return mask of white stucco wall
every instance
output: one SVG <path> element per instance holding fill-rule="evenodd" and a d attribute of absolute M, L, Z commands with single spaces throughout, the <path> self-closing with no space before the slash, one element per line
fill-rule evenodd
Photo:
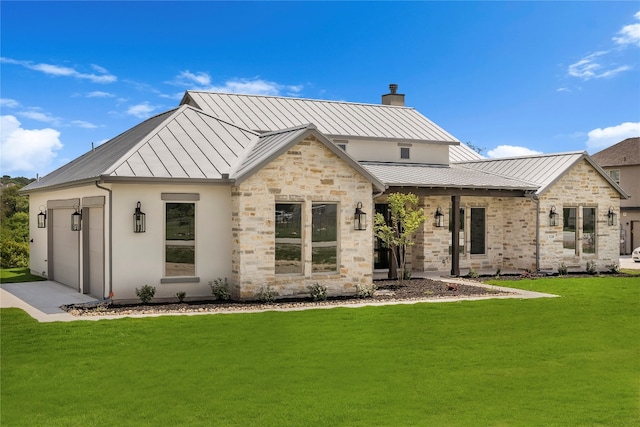
<path fill-rule="evenodd" d="M 412 143 L 402 143 L 386 141 L 373 141 L 353 139 L 351 140 L 335 140 L 335 144 L 345 144 L 347 153 L 356 160 L 362 161 L 401 162 L 410 163 L 449 164 L 449 152 L 448 145 L 442 144 L 414 142 Z M 400 147 L 408 147 L 410 150 L 410 159 L 400 159 Z"/>
<path fill-rule="evenodd" d="M 134 288 L 146 285 L 156 286 L 155 298 L 175 298 L 176 292 L 182 291 L 186 292 L 187 298 L 212 296 L 208 282 L 218 278 L 231 278 L 231 204 L 230 187 L 221 185 L 167 185 L 153 184 L 145 185 L 123 184 L 113 184 L 113 290 L 115 299 L 137 299 Z M 162 193 L 199 193 L 200 200 L 195 202 L 196 240 L 196 276 L 201 280 L 197 283 L 160 283 L 164 276 L 165 226 L 165 202 L 162 198 Z M 133 233 L 133 214 L 138 201 L 141 201 L 141 209 L 146 215 L 146 233 Z"/>

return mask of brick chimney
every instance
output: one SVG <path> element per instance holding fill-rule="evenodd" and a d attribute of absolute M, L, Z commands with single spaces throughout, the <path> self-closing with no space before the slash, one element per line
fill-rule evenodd
<path fill-rule="evenodd" d="M 404 106 L 404 99 L 405 95 L 396 93 L 399 85 L 393 83 L 389 85 L 389 89 L 390 93 L 388 94 L 382 95 L 382 105 Z"/>

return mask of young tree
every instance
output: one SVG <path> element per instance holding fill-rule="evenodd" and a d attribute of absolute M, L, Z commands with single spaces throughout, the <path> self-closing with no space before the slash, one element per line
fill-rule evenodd
<path fill-rule="evenodd" d="M 383 246 L 389 248 L 399 269 L 398 276 L 402 285 L 406 263 L 406 247 L 414 245 L 413 237 L 415 233 L 426 219 L 423 208 L 418 208 L 418 197 L 411 193 L 391 193 L 388 197 L 388 201 L 390 213 L 390 224 L 388 224 L 382 214 L 376 213 L 374 221 L 374 234 L 383 241 Z"/>

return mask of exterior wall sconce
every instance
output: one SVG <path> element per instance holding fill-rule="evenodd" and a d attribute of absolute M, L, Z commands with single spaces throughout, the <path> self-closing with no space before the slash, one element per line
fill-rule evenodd
<path fill-rule="evenodd" d="M 557 220 L 558 214 L 556 211 L 556 207 L 554 206 L 552 206 L 549 213 L 549 225 L 552 226 L 557 226 Z"/>
<path fill-rule="evenodd" d="M 134 233 L 144 233 L 146 230 L 146 214 L 141 211 L 141 203 L 142 202 L 138 201 L 133 216 L 133 229 Z"/>
<path fill-rule="evenodd" d="M 617 224 L 617 215 L 614 210 L 613 207 L 610 207 L 607 214 L 608 220 L 608 224 L 609 226 L 613 226 Z"/>
<path fill-rule="evenodd" d="M 442 212 L 442 211 L 441 207 L 438 207 L 435 213 L 435 223 L 436 227 L 443 227 L 444 225 L 444 215 Z"/>
<path fill-rule="evenodd" d="M 37 228 L 46 228 L 46 220 L 47 216 L 45 207 L 44 206 L 40 206 L 40 212 L 37 216 Z"/>
<path fill-rule="evenodd" d="M 366 230 L 366 213 L 362 211 L 362 203 L 358 202 L 355 210 L 354 217 L 354 229 L 357 230 Z"/>
<path fill-rule="evenodd" d="M 74 231 L 81 231 L 82 217 L 82 215 L 80 211 L 79 212 L 80 206 L 76 206 L 74 207 L 75 211 L 71 216 L 71 230 Z"/>

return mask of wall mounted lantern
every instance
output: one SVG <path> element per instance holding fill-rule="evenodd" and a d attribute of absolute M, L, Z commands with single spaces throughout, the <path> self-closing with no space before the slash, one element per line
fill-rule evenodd
<path fill-rule="evenodd" d="M 75 211 L 71 216 L 71 230 L 74 231 L 81 231 L 82 215 L 80 211 L 79 212 L 80 208 L 79 206 L 74 206 Z"/>
<path fill-rule="evenodd" d="M 438 207 L 435 213 L 435 223 L 436 227 L 443 227 L 444 225 L 444 215 L 442 212 L 442 211 L 441 207 Z"/>
<path fill-rule="evenodd" d="M 46 228 L 46 221 L 47 215 L 46 210 L 44 206 L 40 206 L 40 212 L 37 216 L 37 227 L 40 228 Z"/>
<path fill-rule="evenodd" d="M 617 216 L 613 208 L 614 207 L 610 207 L 607 214 L 608 220 L 608 224 L 609 226 L 613 226 L 617 224 Z"/>
<path fill-rule="evenodd" d="M 357 230 L 366 230 L 366 213 L 362 211 L 362 203 L 358 202 L 355 210 L 354 217 L 354 229 Z"/>
<path fill-rule="evenodd" d="M 549 213 L 549 225 L 552 226 L 556 226 L 557 224 L 557 220 L 558 214 L 556 211 L 556 207 L 554 206 L 552 206 Z"/>
<path fill-rule="evenodd" d="M 141 211 L 141 203 L 142 202 L 138 201 L 133 216 L 133 229 L 134 233 L 144 233 L 146 230 L 146 214 Z"/>

